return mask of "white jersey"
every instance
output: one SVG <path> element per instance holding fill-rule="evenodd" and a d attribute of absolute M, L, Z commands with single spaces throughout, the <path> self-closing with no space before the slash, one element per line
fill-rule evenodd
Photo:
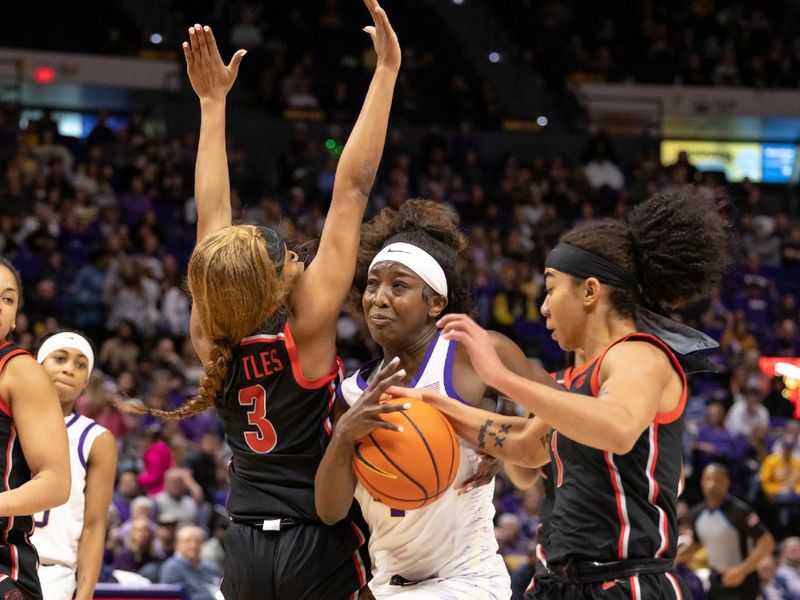
<path fill-rule="evenodd" d="M 357 483 L 355 495 L 370 529 L 369 549 L 374 577 L 370 585 L 377 598 L 413 590 L 416 586 L 390 586 L 392 577 L 397 575 L 407 580 L 425 582 L 425 586 L 439 582 L 446 585 L 448 579 L 474 581 L 475 594 L 469 598 L 509 598 L 511 593 L 508 573 L 498 549 L 493 526 L 494 508 L 493 503 L 494 481 L 459 496 L 455 488 L 475 472 L 477 464 L 472 460 L 477 453 L 459 438 L 460 456 L 459 469 L 454 482 L 438 500 L 423 508 L 405 511 L 394 510 L 375 500 L 361 484 Z M 430 388 L 460 400 L 451 381 L 456 343 L 442 339 L 437 332 L 436 338 L 431 342 L 421 365 L 409 386 Z M 367 386 L 366 380 L 374 363 L 366 365 L 343 382 L 337 391 L 339 400 L 352 406 Z M 478 590 L 487 590 L 486 594 L 477 594 Z M 440 593 L 439 597 L 451 597 Z"/>
<path fill-rule="evenodd" d="M 65 504 L 34 515 L 35 527 L 31 540 L 38 552 L 41 565 L 58 564 L 76 570 L 78 541 L 83 529 L 87 462 L 92 445 L 99 435 L 108 431 L 93 420 L 77 414 L 65 417 L 69 443 L 71 479 L 70 496 Z"/>

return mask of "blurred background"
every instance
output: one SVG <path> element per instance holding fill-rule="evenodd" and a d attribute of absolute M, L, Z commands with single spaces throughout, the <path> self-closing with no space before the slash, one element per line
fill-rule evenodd
<path fill-rule="evenodd" d="M 675 315 L 722 341 L 712 359 L 719 373 L 692 377 L 685 445 L 686 486 L 679 516 L 682 530 L 690 535 L 689 509 L 703 499 L 698 477 L 707 464 L 720 461 L 731 470 L 731 493 L 750 504 L 780 543 L 760 568 L 763 598 L 800 598 L 800 426 L 798 299 L 800 288 L 800 203 L 797 147 L 800 136 L 800 1 L 760 3 L 742 0 L 620 0 L 612 5 L 564 0 L 388 0 L 384 4 L 402 44 L 403 58 L 384 157 L 367 214 L 418 196 L 446 203 L 457 209 L 470 240 L 469 255 L 480 323 L 512 337 L 530 356 L 552 370 L 563 366 L 564 356 L 546 332 L 540 313 L 543 258 L 562 232 L 585 219 L 623 215 L 655 192 L 691 183 L 712 200 L 735 233 L 730 270 L 714 296 Z M 24 278 L 25 302 L 16 327 L 17 342 L 28 349 L 43 332 L 74 326 L 88 333 L 99 349 L 99 362 L 79 409 L 113 431 L 121 451 L 104 578 L 113 580 L 112 570 L 138 571 L 157 582 L 159 563 L 173 552 L 175 522 L 198 522 L 208 533 L 205 556 L 221 560 L 227 452 L 213 412 L 175 424 L 121 413 L 115 404 L 125 397 L 158 408 L 177 406 L 193 395 L 202 370 L 187 340 L 190 303 L 183 280 L 195 237 L 193 179 L 200 111 L 185 74 L 180 45 L 193 22 L 212 25 L 225 61 L 238 47 L 249 50 L 228 104 L 229 157 L 235 220 L 273 226 L 310 258 L 329 203 L 336 163 L 370 81 L 375 57 L 363 28 L 369 18 L 359 0 L 298 0 L 284 3 L 213 0 L 42 1 L 0 3 L 0 253 L 17 264 Z M 497 535 L 510 570 L 530 568 L 543 492 L 541 481 L 528 491 L 514 490 L 501 475 L 496 489 Z M 349 370 L 377 351 L 358 316 L 341 316 L 339 348 Z M 141 458 L 151 445 L 168 443 L 176 470 L 148 471 Z M 180 512 L 160 510 L 154 498 L 167 484 Z M 705 576 L 702 552 L 689 567 Z"/>

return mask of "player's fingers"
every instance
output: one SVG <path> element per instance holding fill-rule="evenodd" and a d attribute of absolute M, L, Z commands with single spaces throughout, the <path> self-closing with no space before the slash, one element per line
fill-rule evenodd
<path fill-rule="evenodd" d="M 436 322 L 436 327 L 443 328 L 450 324 L 459 322 L 462 316 L 463 315 L 452 313 L 444 316 Z"/>
<path fill-rule="evenodd" d="M 450 327 L 444 329 L 441 335 L 442 338 L 449 341 L 455 341 L 465 343 L 468 339 L 467 334 L 463 331 Z"/>
<path fill-rule="evenodd" d="M 207 26 L 205 26 L 200 29 L 199 33 L 201 42 L 200 48 L 201 50 L 201 54 L 203 59 L 210 59 L 209 47 L 209 43 L 207 33 L 211 29 Z"/>
<path fill-rule="evenodd" d="M 199 42 L 197 34 L 197 30 L 195 26 L 191 26 L 189 29 L 190 45 L 193 56 L 195 60 L 199 60 L 199 53 L 200 49 L 199 46 Z"/>
<path fill-rule="evenodd" d="M 230 72 L 233 79 L 237 77 L 240 64 L 247 51 L 242 49 L 236 52 L 233 56 L 228 66 Z"/>
<path fill-rule="evenodd" d="M 377 32 L 376 27 L 372 26 L 366 26 L 362 29 L 368 34 L 369 34 L 373 41 L 375 41 L 377 34 Z"/>
<path fill-rule="evenodd" d="M 389 388 L 400 383 L 407 373 L 403 368 L 398 371 L 385 377 L 381 377 L 382 371 L 370 385 L 364 393 L 363 399 L 364 404 L 377 404 Z"/>
<path fill-rule="evenodd" d="M 407 410 L 411 408 L 411 403 L 403 403 L 401 404 L 384 404 L 377 407 L 376 411 L 381 414 L 396 412 L 401 412 Z"/>
<path fill-rule="evenodd" d="M 409 388 L 395 385 L 388 388 L 385 393 L 392 397 L 397 398 L 409 398 L 422 399 L 422 395 L 419 389 L 413 388 Z"/>
<path fill-rule="evenodd" d="M 376 377 L 377 380 L 381 380 L 384 379 L 399 368 L 400 362 L 399 357 L 394 357 L 385 365 L 381 369 L 378 373 Z"/>
<path fill-rule="evenodd" d="M 378 7 L 375 12 L 375 17 L 376 25 L 380 28 L 387 33 L 393 32 L 391 25 L 389 21 L 388 16 L 383 8 Z"/>
<path fill-rule="evenodd" d="M 375 423 L 377 428 L 395 432 L 402 433 L 404 430 L 402 426 L 396 425 L 379 419 Z"/>
<path fill-rule="evenodd" d="M 217 47 L 216 41 L 212 30 L 210 26 L 205 26 L 204 30 L 209 53 L 213 56 L 214 52 L 218 52 Z"/>
<path fill-rule="evenodd" d="M 194 60 L 190 45 L 188 42 L 183 42 L 182 47 L 187 65 L 193 65 Z"/>

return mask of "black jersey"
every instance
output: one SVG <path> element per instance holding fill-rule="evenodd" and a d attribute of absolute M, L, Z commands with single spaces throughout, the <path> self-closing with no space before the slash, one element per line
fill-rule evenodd
<path fill-rule="evenodd" d="M 0 517 L 0 584 L 7 579 L 33 597 L 40 597 L 41 593 L 36 573 L 38 558 L 35 550 L 28 540 L 33 531 L 34 524 L 32 515 L 21 516 Z M 3 481 L 0 488 L 4 491 L 18 488 L 30 480 L 31 476 L 17 433 L 11 409 L 5 399 L 0 397 L 0 472 Z M 7 341 L 0 344 L 0 373 L 12 358 L 30 353 Z"/>
<path fill-rule="evenodd" d="M 342 375 L 339 358 L 324 377 L 309 381 L 302 375 L 298 353 L 285 315 L 278 315 L 258 333 L 243 339 L 234 351 L 227 381 L 222 397 L 217 406 L 233 456 L 229 468 L 231 489 L 227 507 L 231 517 L 240 521 L 255 521 L 269 517 L 283 517 L 319 522 L 315 509 L 313 488 L 315 475 L 325 450 L 331 429 L 330 419 L 336 387 Z"/>
<path fill-rule="evenodd" d="M 676 357 L 662 341 L 648 334 L 632 333 L 611 344 L 600 356 L 578 368 L 566 370 L 564 385 L 570 392 L 594 396 L 599 392 L 598 378 L 603 358 L 612 346 L 627 341 L 644 341 L 654 344 L 666 353 L 683 384 L 683 391 L 677 407 L 668 413 L 658 413 L 653 422 L 641 435 L 630 452 L 620 455 L 592 448 L 574 441 L 555 431 L 551 434 L 550 451 L 556 492 L 554 506 L 548 522 L 545 542 L 546 560 L 551 563 L 561 563 L 571 559 L 601 562 L 653 558 L 674 558 L 677 544 L 676 517 L 677 494 L 682 462 L 683 413 L 687 397 L 686 377 Z"/>

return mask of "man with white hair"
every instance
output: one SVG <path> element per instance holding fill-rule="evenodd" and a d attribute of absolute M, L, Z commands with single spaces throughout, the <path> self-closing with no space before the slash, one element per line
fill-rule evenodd
<path fill-rule="evenodd" d="M 201 558 L 201 551 L 204 539 L 204 533 L 201 528 L 193 525 L 184 525 L 177 531 L 175 553 L 163 565 L 160 572 L 160 583 L 183 584 L 189 600 L 215 600 L 215 592 L 219 589 L 222 573 L 217 565 Z"/>
<path fill-rule="evenodd" d="M 792 599 L 800 599 L 800 537 L 788 537 L 780 544 L 780 563 L 776 573 L 775 579 L 776 587 L 782 591 L 785 598 Z"/>

